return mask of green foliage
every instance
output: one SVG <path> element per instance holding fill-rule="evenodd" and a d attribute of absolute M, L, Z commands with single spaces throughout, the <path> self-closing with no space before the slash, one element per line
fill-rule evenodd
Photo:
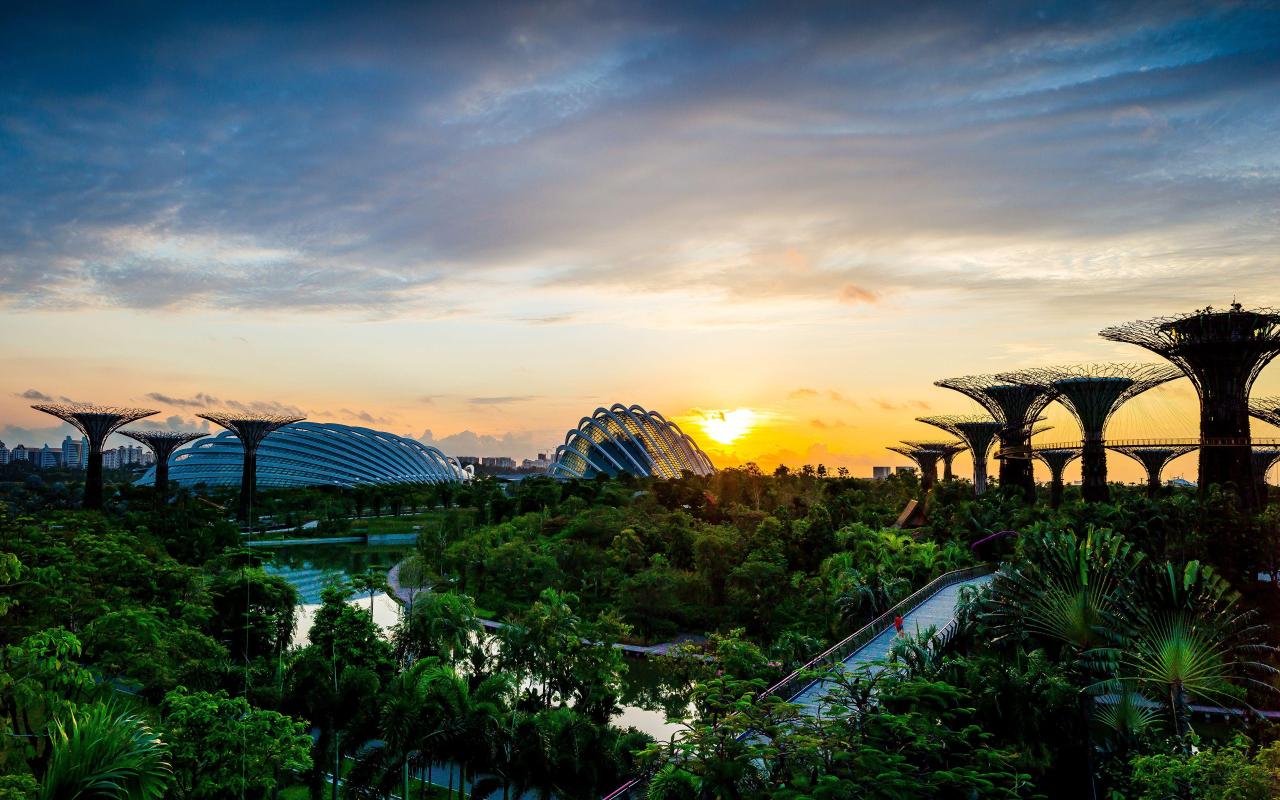
<path fill-rule="evenodd" d="M 54 720 L 48 765 L 40 783 L 38 797 L 42 800 L 74 800 L 78 798 L 102 798 L 106 800 L 143 800 L 165 797 L 172 771 L 166 760 L 168 749 L 161 739 L 139 716 L 100 703 L 82 711 L 73 710 Z"/>
<path fill-rule="evenodd" d="M 1131 795 L 1132 800 L 1165 800 L 1169 798 L 1192 800 L 1269 800 L 1280 795 L 1280 743 L 1275 743 L 1251 756 L 1246 739 L 1238 738 L 1223 746 L 1202 748 L 1192 752 L 1157 753 L 1137 756 L 1132 760 Z"/>
<path fill-rule="evenodd" d="M 276 712 L 252 707 L 245 699 L 229 697 L 226 693 L 190 692 L 179 689 L 166 694 L 162 708 L 162 726 L 170 743 L 174 780 L 172 796 L 189 800 L 200 800 L 231 797 L 268 798 L 287 782 L 289 773 L 310 768 L 310 742 L 306 724 Z"/>

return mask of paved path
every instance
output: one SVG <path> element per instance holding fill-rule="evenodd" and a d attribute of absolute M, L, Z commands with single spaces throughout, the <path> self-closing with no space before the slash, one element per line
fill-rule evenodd
<path fill-rule="evenodd" d="M 967 586 L 984 586 L 992 581 L 993 575 L 986 575 L 944 586 L 904 617 L 904 626 L 907 632 L 914 634 L 932 626 L 940 631 L 953 619 L 961 588 Z M 886 660 L 897 631 L 891 626 L 843 661 L 843 670 L 848 671 L 862 667 L 872 662 Z M 792 698 L 791 702 L 805 707 L 806 714 L 816 715 L 820 713 L 819 703 L 827 691 L 827 681 L 815 681 Z"/>

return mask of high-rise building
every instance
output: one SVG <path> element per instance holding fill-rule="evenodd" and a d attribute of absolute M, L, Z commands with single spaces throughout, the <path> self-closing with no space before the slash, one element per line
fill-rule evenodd
<path fill-rule="evenodd" d="M 67 435 L 62 443 L 61 456 L 61 465 L 65 467 L 76 468 L 80 466 L 81 460 L 81 445 L 79 441 L 74 441 L 70 435 Z"/>
<path fill-rule="evenodd" d="M 472 456 L 458 456 L 457 460 L 460 466 L 464 467 L 469 466 L 475 467 L 480 465 L 481 461 L 480 457 Z"/>
<path fill-rule="evenodd" d="M 10 463 L 28 460 L 28 454 L 27 449 L 23 444 L 18 444 L 10 451 Z"/>
<path fill-rule="evenodd" d="M 5 445 L 3 441 L 0 441 L 0 465 L 5 465 L 9 463 L 10 451 Z"/>
<path fill-rule="evenodd" d="M 887 466 L 873 466 L 873 478 L 878 480 L 883 479 L 887 479 L 892 473 L 892 468 Z"/>
<path fill-rule="evenodd" d="M 481 465 L 494 468 L 503 468 L 508 469 L 515 468 L 516 462 L 511 457 L 483 457 L 481 460 Z"/>
<path fill-rule="evenodd" d="M 46 443 L 39 452 L 38 466 L 42 469 L 57 468 L 61 463 L 61 451 L 53 449 Z"/>

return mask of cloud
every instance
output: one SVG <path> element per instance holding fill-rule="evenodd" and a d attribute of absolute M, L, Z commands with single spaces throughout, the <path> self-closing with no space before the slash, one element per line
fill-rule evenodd
<path fill-rule="evenodd" d="M 537 396 L 531 395 L 519 395 L 517 396 L 492 396 L 472 397 L 467 400 L 468 404 L 486 406 L 503 405 L 526 402 L 537 399 Z"/>
<path fill-rule="evenodd" d="M 15 394 L 15 396 L 23 399 L 47 402 L 51 402 L 54 398 L 49 395 L 34 389 L 29 389 L 23 392 Z"/>
<path fill-rule="evenodd" d="M 217 398 L 204 393 L 199 393 L 190 398 L 177 397 L 157 392 L 149 392 L 144 396 L 148 399 L 165 405 L 182 407 L 205 408 L 211 408 L 219 406 L 220 402 Z"/>
<path fill-rule="evenodd" d="M 849 427 L 847 422 L 840 420 L 834 420 L 829 422 L 815 418 L 810 421 L 810 426 L 822 430 L 829 430 Z"/>
<path fill-rule="evenodd" d="M 789 392 L 788 399 L 809 399 L 817 396 L 818 392 L 812 389 L 806 388 L 800 388 Z"/>
<path fill-rule="evenodd" d="M 877 398 L 872 400 L 878 408 L 888 411 L 906 411 L 929 410 L 931 407 L 927 402 L 919 400 L 909 400 L 898 402 Z"/>
<path fill-rule="evenodd" d="M 425 444 L 434 446 L 450 456 L 508 456 L 516 459 L 531 458 L 539 452 L 547 453 L 555 450 L 548 439 L 539 437 L 532 432 L 509 432 L 497 435 L 481 434 L 466 430 L 437 439 L 431 430 L 426 430 L 418 439 Z"/>
<path fill-rule="evenodd" d="M 434 3 L 322 9 L 302 21 L 226 7 L 114 15 L 50 8 L 8 21 L 0 35 L 9 93 L 24 98 L 0 119 L 7 178 L 0 192 L 0 295 L 10 309 L 74 310 L 87 307 L 439 317 L 490 310 L 514 289 L 553 295 L 618 292 L 623 296 L 691 293 L 707 307 L 799 302 L 859 315 L 941 294 L 954 301 L 1072 316 L 1083 308 L 1115 309 L 1201 303 L 1206 292 L 1276 298 L 1271 277 L 1280 248 L 1275 218 L 1280 172 L 1270 134 L 1280 122 L 1280 12 L 1265 5 L 1065 4 L 1049 10 L 938 2 L 877 8 L 817 3 L 795 10 L 621 4 L 451 7 Z M 545 326 L 575 321 L 569 313 L 502 312 L 500 317 Z"/>

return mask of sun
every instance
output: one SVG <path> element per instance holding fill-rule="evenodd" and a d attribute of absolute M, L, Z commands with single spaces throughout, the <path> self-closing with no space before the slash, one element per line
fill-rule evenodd
<path fill-rule="evenodd" d="M 750 408 L 740 408 L 733 410 L 704 411 L 699 423 L 707 436 L 714 441 L 723 445 L 730 445 L 751 431 L 758 420 L 758 415 Z"/>

